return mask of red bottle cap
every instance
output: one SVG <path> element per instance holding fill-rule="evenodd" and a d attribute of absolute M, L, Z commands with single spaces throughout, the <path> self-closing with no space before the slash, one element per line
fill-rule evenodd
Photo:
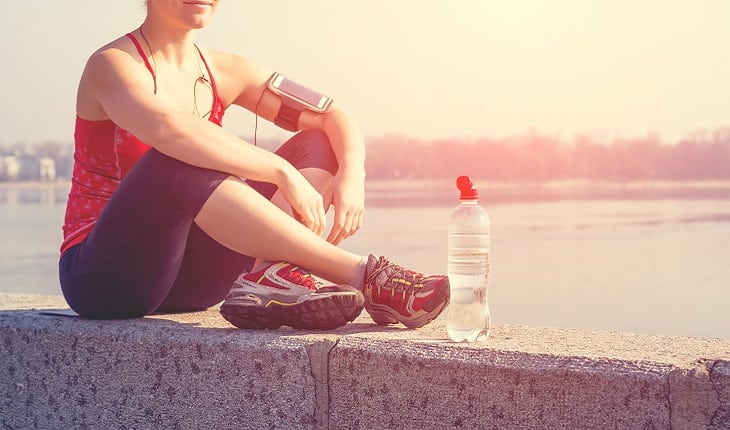
<path fill-rule="evenodd" d="M 474 200 L 478 199 L 478 192 L 473 183 L 471 179 L 467 176 L 459 176 L 456 181 L 457 188 L 461 191 L 460 200 Z"/>

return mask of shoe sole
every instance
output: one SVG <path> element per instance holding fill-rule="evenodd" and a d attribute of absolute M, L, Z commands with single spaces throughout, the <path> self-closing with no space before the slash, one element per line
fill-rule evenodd
<path fill-rule="evenodd" d="M 409 328 L 419 328 L 429 323 L 438 317 L 448 304 L 450 302 L 446 301 L 432 311 L 421 314 L 414 317 L 408 317 L 402 316 L 387 306 L 373 303 L 367 306 L 367 310 L 371 315 L 371 317 L 376 324 L 383 325 L 395 324 L 399 322 L 408 327 Z M 373 313 L 380 314 L 375 317 L 372 316 Z"/>
<path fill-rule="evenodd" d="M 271 301 L 265 305 L 250 303 L 222 304 L 220 310 L 221 315 L 228 321 L 235 326 L 242 329 L 277 329 L 282 326 L 288 326 L 296 329 L 315 330 L 325 330 L 336 329 L 355 319 L 361 312 L 364 306 L 364 298 L 360 293 L 344 292 L 312 294 L 307 300 L 290 304 Z"/>
<path fill-rule="evenodd" d="M 381 325 L 395 324 L 399 322 L 410 328 L 419 328 L 429 323 L 438 317 L 448 305 L 450 301 L 450 287 L 447 283 L 446 287 L 441 287 L 442 294 L 430 300 L 425 306 L 433 302 L 438 303 L 435 308 L 420 314 L 414 316 L 408 317 L 402 315 L 389 306 L 373 302 L 371 298 L 366 298 L 366 309 L 375 323 Z"/>

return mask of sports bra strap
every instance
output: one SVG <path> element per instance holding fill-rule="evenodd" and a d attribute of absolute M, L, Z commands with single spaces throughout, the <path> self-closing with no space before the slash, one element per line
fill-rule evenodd
<path fill-rule="evenodd" d="M 207 72 L 209 77 L 210 77 L 211 86 L 216 97 L 217 97 L 217 90 L 215 80 L 208 64 L 200 49 L 196 43 L 195 48 L 196 48 L 199 55 L 202 60 Z"/>
<path fill-rule="evenodd" d="M 142 47 L 136 38 L 132 33 L 127 33 L 126 36 L 132 41 L 136 48 L 139 54 L 142 58 L 147 68 L 150 72 L 153 78 L 154 86 L 154 92 L 156 93 L 157 89 L 156 76 L 153 68 L 148 60 L 147 56 Z M 206 66 L 207 68 L 207 63 Z"/>

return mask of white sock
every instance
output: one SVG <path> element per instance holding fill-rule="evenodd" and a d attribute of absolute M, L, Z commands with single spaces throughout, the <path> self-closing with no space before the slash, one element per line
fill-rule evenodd
<path fill-rule="evenodd" d="M 273 261 L 265 260 L 261 260 L 259 264 L 255 265 L 256 266 L 252 268 L 250 272 L 251 273 L 258 271 L 274 263 Z"/>
<path fill-rule="evenodd" d="M 364 289 L 365 278 L 365 274 L 367 266 L 368 261 L 368 257 L 363 257 L 359 264 L 351 281 L 350 285 L 356 288 L 361 291 Z"/>

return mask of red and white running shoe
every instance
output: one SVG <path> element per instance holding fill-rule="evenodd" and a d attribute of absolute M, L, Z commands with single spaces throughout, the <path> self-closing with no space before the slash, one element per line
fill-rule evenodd
<path fill-rule="evenodd" d="M 376 257 L 370 254 L 365 273 L 365 281 L 363 293 L 365 297 L 365 308 L 377 324 L 394 324 L 399 322 L 411 328 L 418 328 L 428 323 L 437 317 L 449 303 L 450 297 L 450 285 L 447 275 L 427 276 L 394 264 L 383 257 Z"/>
<path fill-rule="evenodd" d="M 236 327 L 246 329 L 276 329 L 283 325 L 299 329 L 318 330 L 325 330 L 337 328 L 356 318 L 362 311 L 364 304 L 364 298 L 361 292 L 352 286 L 344 285 L 321 286 L 312 274 L 288 262 L 279 262 L 270 264 L 257 271 L 243 274 L 236 280 L 230 292 L 220 308 L 221 315 Z"/>

